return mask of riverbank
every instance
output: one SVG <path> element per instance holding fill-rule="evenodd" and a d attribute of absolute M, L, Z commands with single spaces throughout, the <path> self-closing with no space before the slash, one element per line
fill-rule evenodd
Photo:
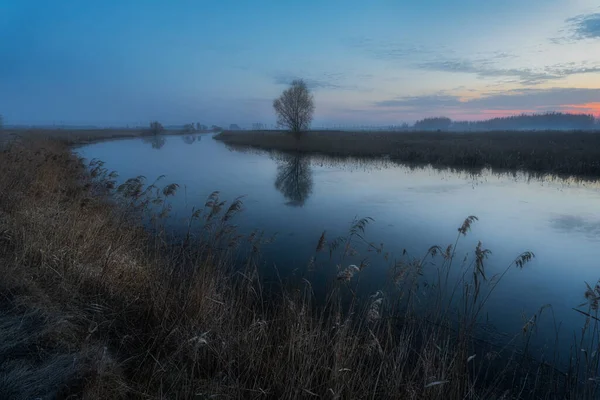
<path fill-rule="evenodd" d="M 400 258 L 390 268 L 390 285 L 368 299 L 355 298 L 357 277 L 369 269 L 368 262 L 351 267 L 343 256 L 348 253 L 382 253 L 377 247 L 361 239 L 369 220 L 358 220 L 346 237 L 333 240 L 325 234 L 314 239 L 315 255 L 298 277 L 270 293 L 263 289 L 257 267 L 263 238 L 259 232 L 242 238 L 234 231 L 235 216 L 242 208 L 241 202 L 224 203 L 214 193 L 191 214 L 188 235 L 175 242 L 161 226 L 178 186 L 165 182 L 149 187 L 141 176 L 119 185 L 99 161 L 85 166 L 63 141 L 37 139 L 19 141 L 0 152 L 0 272 L 4 278 L 0 282 L 0 398 L 81 397 L 91 399 L 146 398 L 328 398 L 500 399 L 506 398 L 594 398 L 598 355 L 586 357 L 577 346 L 568 376 L 549 366 L 555 358 L 536 363 L 510 346 L 501 349 L 475 340 L 478 311 L 495 284 L 485 276 L 484 260 L 490 253 L 478 246 L 473 262 L 461 265 L 462 254 L 435 247 L 416 258 Z M 330 267 L 330 251 L 342 266 L 326 298 L 317 305 L 311 291 L 310 270 Z M 434 259 L 442 277 L 449 268 L 463 268 L 465 280 L 424 286 L 419 281 L 425 258 L 429 269 Z M 512 345 L 527 343 L 535 329 L 535 316 L 511 340 Z M 444 285 L 458 288 L 456 310 L 437 294 Z M 531 255 L 524 253 L 508 268 L 523 268 Z M 477 219 L 469 217 L 459 229 L 457 241 Z M 233 262 L 243 247 L 250 247 L 241 264 Z M 152 213 L 152 235 L 141 226 Z M 450 323 L 450 313 L 459 309 L 459 325 Z M 593 319 L 587 329 L 595 333 Z"/>
<path fill-rule="evenodd" d="M 311 131 L 306 133 L 298 139 L 286 132 L 272 131 L 224 131 L 214 137 L 228 144 L 250 146 L 268 150 L 295 151 L 326 154 L 335 156 L 386 157 L 405 163 L 430 164 L 436 167 L 448 167 L 473 169 L 486 167 L 502 170 L 520 170 L 538 173 L 582 177 L 600 177 L 600 132 L 569 132 L 547 131 L 521 132 L 516 131 L 496 132 L 470 132 L 464 133 L 442 132 L 361 132 Z"/>
<path fill-rule="evenodd" d="M 112 140 L 127 139 L 156 136 L 147 129 L 115 129 L 111 128 L 103 129 L 59 129 L 23 128 L 21 129 L 6 129 L 0 132 L 0 143 L 17 139 L 22 140 L 53 139 L 71 145 L 81 145 Z M 189 132 L 181 130 L 165 130 L 159 135 L 188 135 L 212 133 L 211 131 L 191 131 Z"/>

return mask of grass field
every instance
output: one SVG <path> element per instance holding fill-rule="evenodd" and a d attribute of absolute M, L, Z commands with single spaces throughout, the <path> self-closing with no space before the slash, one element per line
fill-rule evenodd
<path fill-rule="evenodd" d="M 27 129 L 6 129 L 0 132 L 0 142 L 5 141 L 9 141 L 17 139 L 46 139 L 51 138 L 65 143 L 71 145 L 79 145 L 109 140 L 128 139 L 142 137 L 153 136 L 152 132 L 146 129 L 47 129 L 43 129 L 37 128 Z M 199 134 L 207 132 L 200 131 L 186 132 L 181 130 L 164 130 L 161 135 Z"/>
<path fill-rule="evenodd" d="M 288 151 L 314 152 L 339 156 L 388 157 L 399 162 L 429 164 L 439 167 L 474 168 L 489 168 L 505 170 L 520 170 L 542 173 L 584 177 L 600 177 L 600 133 L 590 132 L 569 132 L 547 131 L 520 132 L 516 131 L 470 133 L 431 132 L 359 132 L 311 131 L 298 138 L 285 132 L 271 131 L 225 131 L 214 138 L 229 144 L 252 146 L 258 148 Z"/>
<path fill-rule="evenodd" d="M 539 363 L 514 347 L 527 348 L 538 316 L 529 316 L 507 347 L 499 348 L 476 340 L 476 326 L 481 320 L 483 307 L 502 277 L 486 278 L 484 263 L 490 253 L 479 245 L 466 263 L 453 246 L 433 247 L 418 257 L 400 256 L 390 266 L 390 279 L 383 291 L 366 298 L 356 298 L 357 275 L 368 272 L 368 262 L 348 266 L 347 255 L 382 253 L 383 249 L 364 240 L 370 220 L 355 220 L 348 234 L 342 238 L 315 237 L 314 256 L 298 277 L 267 293 L 262 287 L 258 265 L 265 240 L 259 231 L 243 237 L 236 233 L 234 222 L 243 205 L 238 199 L 226 204 L 215 192 L 190 213 L 188 234 L 177 241 L 161 228 L 178 185 L 170 183 L 148 185 L 140 176 L 115 187 L 115 176 L 97 161 L 85 166 L 63 141 L 38 139 L 14 142 L 0 150 L 0 338 L 0 398 L 173 399 L 251 398 L 280 399 L 312 398 L 335 399 L 439 399 L 596 398 L 599 360 L 597 319 L 590 315 L 582 331 L 591 341 L 587 348 L 583 341 L 575 343 L 567 374 L 555 370 L 556 354 Z M 332 267 L 331 257 L 340 265 L 326 298 L 317 305 L 311 291 L 311 270 Z M 424 263 L 435 262 L 439 279 L 424 288 L 420 279 Z M 526 268 L 531 253 L 522 253 L 507 269 Z M 598 294 L 590 287 L 588 312 L 596 314 Z M 477 218 L 469 217 L 458 227 L 457 242 Z M 459 281 L 448 281 L 449 270 L 458 270 Z M 152 216 L 152 234 L 141 227 Z M 242 247 L 249 247 L 237 264 Z M 458 324 L 449 319 L 454 311 Z"/>

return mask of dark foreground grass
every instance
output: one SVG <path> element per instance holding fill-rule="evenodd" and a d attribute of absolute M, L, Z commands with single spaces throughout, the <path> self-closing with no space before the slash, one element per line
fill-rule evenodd
<path fill-rule="evenodd" d="M 254 146 L 258 148 L 288 151 L 315 152 L 339 156 L 381 157 L 385 156 L 401 162 L 427 164 L 442 167 L 452 167 L 473 169 L 486 167 L 504 170 L 522 170 L 541 173 L 586 177 L 600 177 L 600 132 L 573 132 L 543 131 L 521 132 L 516 131 L 455 133 L 447 132 L 357 132 L 311 131 L 298 138 L 285 132 L 271 131 L 226 131 L 214 137 L 229 144 Z"/>
<path fill-rule="evenodd" d="M 483 306 L 503 275 L 486 278 L 484 264 L 489 252 L 478 245 L 473 260 L 460 264 L 453 248 L 432 247 L 423 258 L 398 260 L 390 270 L 390 288 L 360 302 L 353 294 L 355 278 L 369 268 L 366 262 L 349 266 L 345 257 L 361 251 L 361 244 L 380 254 L 384 250 L 362 239 L 367 220 L 356 220 L 346 238 L 315 238 L 316 253 L 307 270 L 326 267 L 330 250 L 341 264 L 326 300 L 315 304 L 308 279 L 299 279 L 266 294 L 254 265 L 261 245 L 261 234 L 239 237 L 230 223 L 242 206 L 238 200 L 226 205 L 216 193 L 191 213 L 189 234 L 174 243 L 160 227 L 176 185 L 145 185 L 142 178 L 133 178 L 114 190 L 114 176 L 95 161 L 87 169 L 63 142 L 39 140 L 14 143 L 0 154 L 0 399 L 64 398 L 107 399 L 317 398 L 326 399 L 442 399 L 595 398 L 598 367 L 597 324 L 591 314 L 597 298 L 592 289 L 585 330 L 592 338 L 584 356 L 578 343 L 567 375 L 508 348 L 495 348 L 474 339 Z M 437 285 L 418 286 L 424 263 L 432 257 L 439 260 Z M 531 316 L 512 343 L 527 344 L 538 316 Z M 231 266 L 243 242 L 251 248 L 242 265 Z M 154 214 L 152 235 L 140 226 L 151 209 Z M 533 255 L 524 252 L 508 268 L 522 268 Z M 459 238 L 476 218 L 468 218 L 458 231 Z M 455 268 L 461 278 L 456 281 L 447 280 Z"/>

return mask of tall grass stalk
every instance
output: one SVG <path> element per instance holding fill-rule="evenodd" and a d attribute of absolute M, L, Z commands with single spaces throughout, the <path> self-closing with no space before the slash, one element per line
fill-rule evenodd
<path fill-rule="evenodd" d="M 326 233 L 315 239 L 315 254 L 305 274 L 269 293 L 263 286 L 256 264 L 266 239 L 260 231 L 242 237 L 233 226 L 236 214 L 242 210 L 241 198 L 227 204 L 215 191 L 204 204 L 193 207 L 184 236 L 172 236 L 166 228 L 170 201 L 179 186 L 158 181 L 148 185 L 142 176 L 117 184 L 116 175 L 95 160 L 86 165 L 59 141 L 15 141 L 0 152 L 0 304 L 0 398 L 69 397 L 104 398 L 197 398 L 460 399 L 555 398 L 593 398 L 597 395 L 598 350 L 598 301 L 600 286 L 588 289 L 586 309 L 578 309 L 586 322 L 575 342 L 570 371 L 563 373 L 508 346 L 497 347 L 478 339 L 477 330 L 484 306 L 506 272 L 491 277 L 484 262 L 490 253 L 479 244 L 472 259 L 456 260 L 456 246 L 432 247 L 423 257 L 413 258 L 406 254 L 394 256 L 366 239 L 365 231 L 371 219 L 355 219 L 347 235 L 329 240 Z M 369 296 L 359 296 L 360 276 L 369 272 L 369 256 L 390 261 L 390 280 L 382 290 Z M 330 289 L 324 299 L 315 299 L 310 278 L 311 268 L 331 268 L 330 258 L 340 267 L 331 273 Z M 534 255 L 525 253 L 506 269 L 522 268 Z M 533 334 L 538 316 L 528 320 L 523 335 Z M 433 257 L 439 261 L 434 271 L 425 271 Z M 249 248 L 243 259 L 239 255 L 242 248 Z"/>

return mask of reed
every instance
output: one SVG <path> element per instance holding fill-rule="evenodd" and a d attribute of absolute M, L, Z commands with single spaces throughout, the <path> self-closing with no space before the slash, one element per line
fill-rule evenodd
<path fill-rule="evenodd" d="M 0 398 L 68 397 L 97 398 L 207 398 L 330 398 L 497 399 L 520 398 L 595 398 L 598 367 L 598 331 L 597 300 L 600 286 L 587 288 L 587 307 L 580 310 L 587 323 L 577 338 L 568 374 L 530 357 L 522 346 L 534 333 L 541 314 L 529 317 L 524 327 L 501 349 L 479 340 L 476 327 L 486 303 L 507 270 L 526 267 L 534 254 L 524 253 L 496 276 L 485 268 L 489 251 L 479 244 L 472 258 L 457 257 L 455 245 L 444 248 L 435 245 L 420 257 L 388 254 L 382 244 L 369 243 L 366 233 L 370 218 L 354 220 L 345 236 L 330 239 L 325 232 L 315 239 L 315 253 L 307 270 L 270 291 L 263 287 L 257 267 L 261 246 L 268 241 L 260 231 L 242 237 L 232 224 L 243 206 L 241 198 L 227 204 L 215 191 L 205 203 L 192 209 L 185 235 L 173 236 L 166 227 L 171 199 L 180 187 L 157 180 L 149 185 L 142 176 L 117 184 L 116 175 L 95 159 L 86 165 L 62 142 L 38 139 L 11 143 L 0 152 L 0 298 Z M 369 257 L 381 257 L 390 261 L 390 280 L 376 294 L 359 297 L 360 276 L 369 272 Z M 326 298 L 315 299 L 310 281 L 314 270 L 335 264 Z M 476 218 L 470 217 L 458 228 L 457 241 L 466 234 Z M 422 271 L 435 260 L 434 275 Z"/>
<path fill-rule="evenodd" d="M 183 136 L 189 135 L 187 140 L 194 140 L 192 135 L 190 139 L 190 131 L 185 129 L 170 129 L 161 131 L 159 136 L 156 136 L 155 131 L 148 128 L 79 128 L 81 129 L 41 128 L 34 127 L 28 128 L 23 127 L 21 128 L 8 128 L 0 131 L 0 144 L 17 140 L 46 140 L 50 138 L 71 145 L 80 145 L 111 140 L 142 138 L 156 145 L 165 140 L 164 136 L 177 135 Z M 196 135 L 211 133 L 204 129 L 203 131 L 195 131 Z"/>
<path fill-rule="evenodd" d="M 451 167 L 469 169 L 478 169 L 489 168 L 501 170 L 519 170 L 532 172 L 567 176 L 596 177 L 600 176 L 600 136 L 597 132 L 573 131 L 532 131 L 528 132 L 510 131 L 484 132 L 359 132 L 309 131 L 299 139 L 284 132 L 272 131 L 226 131 L 214 137 L 228 144 L 250 146 L 263 149 L 327 154 L 335 156 L 384 157 L 403 163 L 428 164 L 438 167 Z"/>

